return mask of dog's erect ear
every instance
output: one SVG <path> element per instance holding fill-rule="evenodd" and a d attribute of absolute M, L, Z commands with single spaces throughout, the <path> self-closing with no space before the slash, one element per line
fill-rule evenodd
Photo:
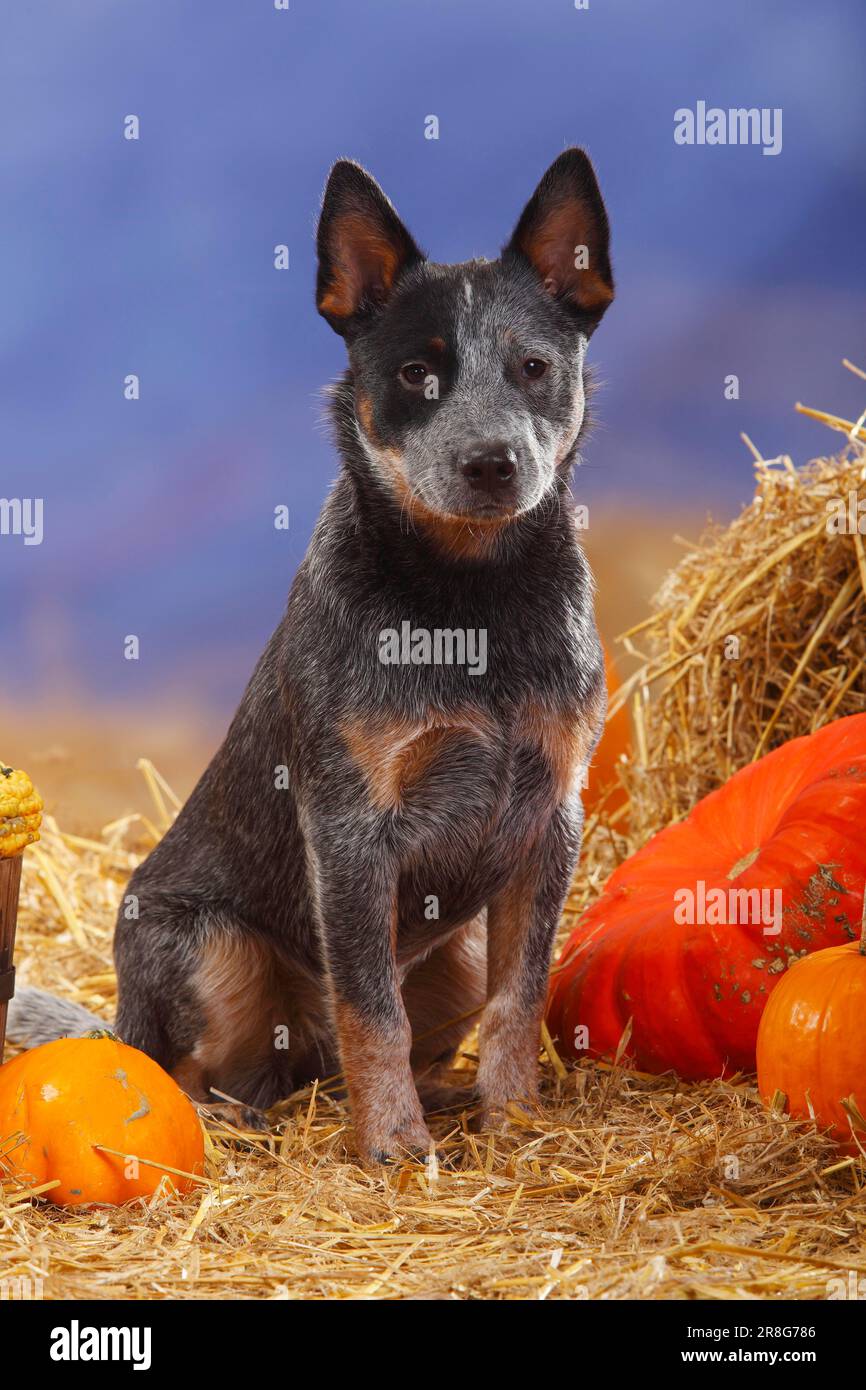
<path fill-rule="evenodd" d="M 519 253 L 533 265 L 549 293 L 570 308 L 591 320 L 591 327 L 595 326 L 615 295 L 609 255 L 609 225 L 603 201 L 591 162 L 583 150 L 572 148 L 563 152 L 546 172 L 523 212 L 506 250 Z"/>
<path fill-rule="evenodd" d="M 362 167 L 352 161 L 340 160 L 332 168 L 325 191 L 317 235 L 318 267 L 316 297 L 318 310 L 338 333 L 346 335 L 358 321 L 358 316 L 373 311 L 386 300 L 400 274 L 410 265 L 423 259 L 423 255 L 378 184 Z"/>

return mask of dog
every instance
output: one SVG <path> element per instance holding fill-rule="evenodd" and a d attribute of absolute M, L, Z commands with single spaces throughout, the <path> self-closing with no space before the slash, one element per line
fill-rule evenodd
<path fill-rule="evenodd" d="M 118 1035 L 156 1059 L 198 1103 L 225 1095 L 260 1113 L 316 1078 L 343 1071 L 358 1154 L 372 1164 L 430 1153 L 425 1111 L 467 1031 L 480 1015 L 477 1098 L 482 1125 L 500 1125 L 510 1103 L 535 1105 L 540 1027 L 555 931 L 579 851 L 583 821 L 580 788 L 606 717 L 604 662 L 593 614 L 593 581 L 579 543 L 570 483 L 586 423 L 586 345 L 614 296 L 607 216 L 590 159 L 576 147 L 562 152 L 542 178 L 499 258 L 446 266 L 428 261 L 372 176 L 354 162 L 339 160 L 330 171 L 318 225 L 316 307 L 346 344 L 349 367 L 331 391 L 330 412 L 343 465 L 292 586 L 285 614 L 261 657 L 224 741 L 170 830 L 133 875 L 117 921 Z M 10 1019 L 10 1036 L 39 1041 L 93 1022 L 81 1009 L 23 990 Z"/>

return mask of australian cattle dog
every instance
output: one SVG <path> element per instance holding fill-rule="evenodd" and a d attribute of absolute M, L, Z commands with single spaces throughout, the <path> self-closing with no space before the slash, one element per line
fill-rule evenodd
<path fill-rule="evenodd" d="M 499 258 L 446 266 L 427 259 L 374 179 L 359 165 L 341 159 L 329 174 L 318 229 L 317 311 L 346 343 L 348 367 L 329 395 L 341 468 L 290 592 L 287 609 L 256 668 L 226 737 L 170 831 L 133 875 L 117 926 L 118 1035 L 154 1057 L 200 1103 L 227 1095 L 260 1112 L 315 1078 L 343 1072 L 358 1151 L 369 1162 L 430 1152 L 425 1109 L 463 1036 L 480 1015 L 477 1105 L 482 1124 L 500 1123 L 507 1106 L 536 1101 L 540 1025 L 555 931 L 583 832 L 580 786 L 602 728 L 606 701 L 603 657 L 594 621 L 592 580 L 578 538 L 570 485 L 585 425 L 586 345 L 613 297 L 607 217 L 591 163 L 583 151 L 569 148 L 545 173 Z M 9 1032 L 36 1042 L 83 1024 L 81 1012 L 25 990 L 18 999 Z"/>

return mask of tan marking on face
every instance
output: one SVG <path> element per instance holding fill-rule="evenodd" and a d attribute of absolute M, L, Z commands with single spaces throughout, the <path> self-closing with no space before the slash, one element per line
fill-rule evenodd
<path fill-rule="evenodd" d="M 394 496 L 401 506 L 407 503 L 410 495 L 410 490 L 403 466 L 403 454 L 399 450 L 384 444 L 376 431 L 373 419 L 373 408 L 371 399 L 359 392 L 356 396 L 355 409 L 356 419 L 367 441 L 374 465 L 384 474 Z"/>
<path fill-rule="evenodd" d="M 478 559 L 490 555 L 496 550 L 513 518 L 509 517 L 484 519 L 450 516 L 434 512 L 416 497 L 407 498 L 406 510 L 418 528 L 433 542 L 439 551 L 454 559 L 471 558 Z"/>
<path fill-rule="evenodd" d="M 356 395 L 356 414 L 365 434 L 372 444 L 377 448 L 381 446 L 381 442 L 376 433 L 373 421 L 373 406 L 370 398 L 359 392 Z"/>
<path fill-rule="evenodd" d="M 565 800 L 573 790 L 580 774 L 591 756 L 603 710 L 603 699 L 600 694 L 578 713 L 545 709 L 543 705 L 530 701 L 523 706 L 518 717 L 517 736 L 539 748 L 553 776 L 557 802 Z"/>
<path fill-rule="evenodd" d="M 377 461 L 386 475 L 392 494 L 407 518 L 435 543 L 437 549 L 453 558 L 481 558 L 492 553 L 512 518 L 475 519 L 449 516 L 433 511 L 412 491 L 403 466 L 404 456 L 400 451 L 382 442 L 375 429 L 372 400 L 358 391 L 355 403 L 356 418 Z"/>
<path fill-rule="evenodd" d="M 433 337 L 430 341 L 430 346 L 433 351 L 440 354 L 445 352 L 446 344 L 444 339 L 440 337 Z"/>
<path fill-rule="evenodd" d="M 387 292 L 393 283 L 400 261 L 397 250 L 376 225 L 357 213 L 347 213 L 335 221 L 330 248 L 333 266 L 331 283 L 319 302 L 319 310 L 339 318 L 348 317 L 355 313 L 368 286 L 377 285 Z"/>
<path fill-rule="evenodd" d="M 494 722 L 481 711 L 468 706 L 459 711 L 445 715 L 433 711 L 424 722 L 382 717 L 367 718 L 354 717 L 340 724 L 340 731 L 352 758 L 367 782 L 373 804 L 379 811 L 398 809 L 407 790 L 421 781 L 442 750 L 456 734 L 469 732 L 483 740 L 491 736 Z"/>
<path fill-rule="evenodd" d="M 409 495 L 410 490 L 403 466 L 403 455 L 395 449 L 381 448 L 378 452 L 377 456 L 386 473 L 393 492 L 402 505 L 403 499 Z"/>

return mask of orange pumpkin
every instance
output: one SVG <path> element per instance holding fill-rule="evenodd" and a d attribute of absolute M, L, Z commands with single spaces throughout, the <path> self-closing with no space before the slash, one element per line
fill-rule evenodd
<path fill-rule="evenodd" d="M 866 1111 L 866 944 L 863 940 L 817 952 L 797 962 L 785 975 L 769 999 L 760 1023 L 757 1044 L 758 1088 L 763 1099 L 769 1104 L 778 1090 L 786 1096 L 789 1114 L 797 1118 L 813 1118 L 818 1127 L 827 1131 L 849 1154 L 858 1152 L 851 1125 L 866 1148 L 866 1124 L 861 1120 Z"/>
<path fill-rule="evenodd" d="M 612 1056 L 630 1019 L 633 1025 L 628 1055 L 639 1069 L 655 1073 L 671 1069 L 688 1079 L 718 1076 L 722 1071 L 754 1070 L 758 1025 L 766 1000 L 788 966 L 801 955 L 856 939 L 866 876 L 866 713 L 835 721 L 811 735 L 791 741 L 735 774 L 726 784 L 703 799 L 684 820 L 665 828 L 617 869 L 571 935 L 553 977 L 547 1011 L 548 1029 L 566 1055 Z"/>
<path fill-rule="evenodd" d="M 9 1168 L 34 1187 L 59 1179 L 59 1185 L 44 1194 L 60 1206 L 87 1203 L 116 1204 L 152 1194 L 164 1175 L 179 1191 L 188 1191 L 196 1184 L 167 1170 L 171 1168 L 194 1174 L 203 1170 L 204 1144 L 200 1122 L 191 1102 L 161 1067 L 144 1053 L 122 1043 L 107 1033 L 76 1039 L 63 1039 L 28 1050 L 0 1067 L 0 1177 Z M 121 1157 L 97 1149 L 98 1144 L 117 1151 Z"/>
<path fill-rule="evenodd" d="M 583 799 L 586 813 L 593 811 L 602 799 L 605 812 L 611 814 L 626 802 L 627 794 L 617 775 L 616 769 L 624 755 L 629 753 L 631 744 L 631 728 L 628 710 L 624 705 L 607 721 L 603 734 L 594 754 Z M 604 650 L 608 697 L 611 701 L 620 684 L 615 664 L 606 647 Z"/>

